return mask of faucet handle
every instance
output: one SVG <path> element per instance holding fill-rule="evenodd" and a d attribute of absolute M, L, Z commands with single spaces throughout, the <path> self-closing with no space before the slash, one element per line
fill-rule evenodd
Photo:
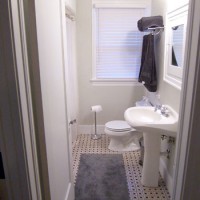
<path fill-rule="evenodd" d="M 162 106 L 161 109 L 161 114 L 167 117 L 169 116 L 169 112 L 170 112 L 168 108 L 164 106 Z"/>
<path fill-rule="evenodd" d="M 161 110 L 162 106 L 163 105 L 155 105 L 155 107 L 154 111 L 156 112 L 157 110 Z"/>
<path fill-rule="evenodd" d="M 169 111 L 167 107 L 165 106 L 161 106 L 160 110 L 161 108 L 161 111 L 165 112 Z"/>

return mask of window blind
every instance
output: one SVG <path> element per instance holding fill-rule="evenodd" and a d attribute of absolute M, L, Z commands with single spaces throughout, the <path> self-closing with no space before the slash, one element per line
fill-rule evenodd
<path fill-rule="evenodd" d="M 137 22 L 145 13 L 145 9 L 141 8 L 97 8 L 96 13 L 96 79 L 131 79 L 138 78 L 139 71 L 141 62 L 141 55 L 142 45 L 143 33 L 139 32 L 137 26 Z"/>

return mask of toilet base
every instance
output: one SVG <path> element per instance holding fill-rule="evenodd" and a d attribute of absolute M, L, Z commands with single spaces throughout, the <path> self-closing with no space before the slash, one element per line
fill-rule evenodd
<path fill-rule="evenodd" d="M 119 137 L 115 136 L 117 137 L 110 137 L 110 143 L 108 147 L 109 150 L 116 151 L 135 151 L 140 149 L 139 143 L 138 142 L 136 138 L 137 137 L 130 137 L 130 135 L 128 136 Z"/>
<path fill-rule="evenodd" d="M 108 136 L 110 138 L 110 142 L 108 148 L 109 150 L 121 152 L 132 151 L 140 150 L 139 139 L 142 135 L 143 134 L 137 131 L 129 125 L 126 121 L 119 120 L 115 120 L 113 121 L 107 122 L 105 125 L 105 132 Z"/>

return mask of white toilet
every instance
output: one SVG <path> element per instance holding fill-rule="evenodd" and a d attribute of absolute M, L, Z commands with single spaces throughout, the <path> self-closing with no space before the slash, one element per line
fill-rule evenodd
<path fill-rule="evenodd" d="M 140 149 L 139 140 L 142 136 L 142 133 L 137 131 L 129 125 L 126 121 L 117 120 L 115 121 L 110 121 L 105 124 L 105 133 L 109 136 L 110 140 L 110 144 L 109 144 L 108 148 L 113 151 L 135 151 L 139 149 Z M 141 106 L 151 106 L 151 105 L 148 98 L 144 96 L 142 100 L 136 102 L 136 107 Z"/>
<path fill-rule="evenodd" d="M 105 124 L 105 133 L 109 136 L 110 140 L 110 145 L 109 143 L 108 149 L 112 150 L 113 151 L 135 151 L 139 149 L 140 149 L 139 143 L 138 141 L 141 136 L 142 138 L 142 133 L 137 132 L 137 131 L 130 126 L 126 121 L 117 120 L 115 121 L 110 121 Z"/>

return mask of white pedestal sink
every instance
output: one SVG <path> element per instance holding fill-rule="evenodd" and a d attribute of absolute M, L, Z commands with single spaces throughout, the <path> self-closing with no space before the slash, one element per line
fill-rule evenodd
<path fill-rule="evenodd" d="M 178 114 L 169 106 L 164 106 L 169 110 L 168 117 L 161 114 L 160 111 L 154 111 L 154 107 L 134 107 L 128 108 L 125 112 L 124 116 L 126 121 L 133 127 L 138 130 L 143 132 L 145 153 L 144 151 L 144 160 L 142 172 L 142 177 L 141 182 L 144 186 L 151 187 L 158 187 L 159 171 L 160 148 L 161 140 L 161 134 L 175 137 L 176 135 L 178 119 Z"/>
<path fill-rule="evenodd" d="M 142 185 L 150 187 L 156 187 L 158 186 L 159 172 L 159 165 L 160 151 L 161 139 L 161 135 L 158 133 L 153 133 L 150 135 L 149 133 L 145 132 L 143 133 L 144 141 L 144 147 L 145 149 L 143 166 L 141 184 L 142 182 Z"/>

